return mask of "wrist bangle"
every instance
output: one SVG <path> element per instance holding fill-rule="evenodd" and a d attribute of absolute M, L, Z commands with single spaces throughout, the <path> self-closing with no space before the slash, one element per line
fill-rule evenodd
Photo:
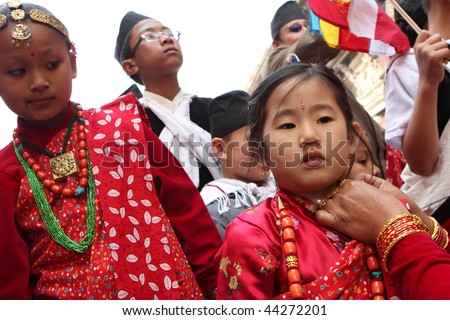
<path fill-rule="evenodd" d="M 448 233 L 437 221 L 434 217 L 429 217 L 433 222 L 433 232 L 431 236 L 434 242 L 442 248 L 446 248 L 449 242 Z"/>
<path fill-rule="evenodd" d="M 421 232 L 428 233 L 428 228 L 421 220 L 418 216 L 408 213 L 399 215 L 387 221 L 378 235 L 376 244 L 383 267 L 387 272 L 387 262 L 389 254 L 392 249 L 396 243 L 405 237 L 411 234 Z"/>

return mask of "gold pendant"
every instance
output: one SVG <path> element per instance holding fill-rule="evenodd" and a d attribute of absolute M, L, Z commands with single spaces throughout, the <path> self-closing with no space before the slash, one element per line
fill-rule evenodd
<path fill-rule="evenodd" d="M 64 179 L 71 175 L 79 172 L 78 166 L 76 162 L 74 151 L 70 151 L 54 157 L 50 159 L 50 167 L 55 181 Z"/>

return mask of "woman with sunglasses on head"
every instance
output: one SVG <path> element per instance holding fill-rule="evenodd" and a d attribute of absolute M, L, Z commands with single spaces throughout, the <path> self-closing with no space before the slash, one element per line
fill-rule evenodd
<path fill-rule="evenodd" d="M 181 90 L 178 80 L 178 72 L 183 62 L 183 56 L 179 42 L 180 33 L 170 29 L 155 19 L 131 11 L 126 13 L 121 22 L 117 39 L 115 51 L 115 58 L 121 65 L 124 71 L 137 83 L 145 87 L 145 91 L 140 101 L 144 106 L 151 123 L 151 128 L 170 149 L 177 158 L 193 182 L 199 190 L 207 183 L 222 176 L 218 165 L 214 162 L 215 157 L 208 153 L 207 145 L 211 140 L 207 107 L 212 98 L 201 98 Z"/>
<path fill-rule="evenodd" d="M 309 32 L 308 21 L 297 1 L 287 1 L 277 9 L 271 23 L 272 46 L 262 67 L 259 76 L 258 83 L 278 69 L 287 65 L 300 62 L 305 63 L 326 63 L 336 57 L 340 50 L 338 49 L 329 47 L 323 39 L 318 34 Z M 385 178 L 385 146 L 383 130 L 373 119 L 356 99 L 351 92 L 347 90 L 349 97 L 351 108 L 355 119 L 369 136 L 370 142 L 373 147 L 373 156 L 374 164 L 381 170 L 380 176 Z"/>

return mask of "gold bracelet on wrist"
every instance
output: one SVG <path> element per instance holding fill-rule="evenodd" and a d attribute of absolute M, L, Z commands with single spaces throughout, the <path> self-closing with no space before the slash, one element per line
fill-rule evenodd
<path fill-rule="evenodd" d="M 437 221 L 434 217 L 429 217 L 433 222 L 433 232 L 431 236 L 434 242 L 441 247 L 445 249 L 447 246 L 449 242 L 448 233 Z"/>
<path fill-rule="evenodd" d="M 399 215 L 387 221 L 378 235 L 376 244 L 383 267 L 387 272 L 387 262 L 389 254 L 392 249 L 396 243 L 405 237 L 411 234 L 421 232 L 428 233 L 428 227 L 423 223 L 419 217 L 409 213 L 405 214 Z"/>

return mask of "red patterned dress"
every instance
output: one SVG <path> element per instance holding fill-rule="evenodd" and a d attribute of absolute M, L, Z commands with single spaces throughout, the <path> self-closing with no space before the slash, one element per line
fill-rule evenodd
<path fill-rule="evenodd" d="M 37 207 L 26 175 L 15 154 L 11 143 L 0 152 L 0 191 L 2 195 L 0 210 L 0 218 L 3 222 L 0 229 L 0 299 L 202 299 L 215 288 L 217 273 L 211 268 L 213 256 L 221 243 L 221 239 L 197 190 L 170 152 L 151 131 L 144 111 L 132 95 L 127 95 L 101 108 L 85 110 L 86 139 L 95 185 L 95 235 L 92 243 L 87 250 L 81 253 L 68 250 L 59 244 L 50 236 Z M 78 197 L 57 196 L 44 187 L 46 197 L 59 224 L 67 236 L 78 243 L 86 234 L 87 197 L 86 193 Z M 45 130 L 28 126 L 24 121 L 18 119 L 18 131 L 23 138 L 53 153 L 60 152 L 66 130 L 73 113 L 69 108 L 65 119 L 57 130 Z M 49 166 L 49 158 L 35 151 L 29 151 L 45 171 Z M 68 141 L 67 151 L 74 151 L 77 156 L 79 148 L 74 128 Z M 75 174 L 60 183 L 70 186 L 78 181 Z"/>
<path fill-rule="evenodd" d="M 276 197 L 267 200 L 256 206 L 247 210 L 234 219 L 228 227 L 223 245 L 216 256 L 215 263 L 219 269 L 217 299 L 290 299 L 288 274 L 286 266 L 280 229 L 278 201 Z M 371 276 L 367 268 L 363 244 L 354 240 L 350 241 L 335 231 L 318 224 L 313 213 L 316 205 L 302 198 L 298 198 L 287 192 L 279 190 L 278 194 L 282 200 L 294 223 L 298 262 L 304 299 L 372 299 Z M 387 285 L 388 281 L 384 280 L 388 296 L 392 297 L 392 287 Z"/>

